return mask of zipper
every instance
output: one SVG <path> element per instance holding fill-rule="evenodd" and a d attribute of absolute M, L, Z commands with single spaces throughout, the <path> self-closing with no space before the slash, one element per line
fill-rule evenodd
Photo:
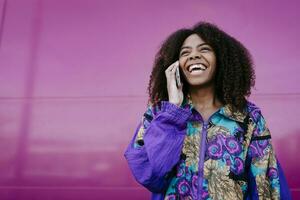
<path fill-rule="evenodd" d="M 201 136 L 200 143 L 201 147 L 199 149 L 199 154 L 198 171 L 198 184 L 197 199 L 200 200 L 202 199 L 201 194 L 202 196 L 203 184 L 204 162 L 206 146 L 206 142 L 207 130 L 209 123 L 210 122 L 212 117 L 222 109 L 223 108 L 220 108 L 212 114 L 207 121 L 204 121 L 203 118 L 199 112 L 195 109 L 196 113 L 200 118 L 200 122 L 203 124 L 201 132 Z"/>
<path fill-rule="evenodd" d="M 208 124 L 210 122 L 203 122 L 203 120 L 202 119 L 203 124 L 201 134 L 201 148 L 199 148 L 199 154 L 200 156 L 198 166 L 198 200 L 201 200 L 202 191 L 203 183 L 203 175 L 204 169 L 203 171 L 204 165 L 204 159 L 205 155 L 206 143 L 207 130 Z"/>
<path fill-rule="evenodd" d="M 204 121 L 203 118 L 199 112 L 197 113 L 200 117 L 200 121 L 203 124 L 201 132 L 201 148 L 199 148 L 199 154 L 198 171 L 198 200 L 201 200 L 202 190 L 203 185 L 204 161 L 205 156 L 206 144 L 207 131 L 209 123 L 214 115 L 219 112 L 221 108 L 218 109 L 218 110 L 211 115 L 207 121 Z"/>

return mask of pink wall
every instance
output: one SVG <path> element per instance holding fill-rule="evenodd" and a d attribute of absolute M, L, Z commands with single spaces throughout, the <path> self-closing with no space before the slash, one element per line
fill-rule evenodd
<path fill-rule="evenodd" d="M 135 182 L 123 157 L 123 153 L 145 109 L 147 97 L 146 89 L 154 57 L 160 43 L 169 34 L 178 28 L 191 26 L 200 20 L 206 20 L 216 23 L 227 32 L 240 40 L 252 53 L 256 67 L 257 83 L 251 99 L 261 107 L 271 130 L 276 152 L 284 169 L 295 199 L 300 198 L 299 162 L 297 148 L 300 144 L 300 126 L 297 120 L 299 115 L 300 86 L 296 83 L 300 70 L 298 59 L 300 57 L 299 42 L 300 28 L 297 21 L 300 17 L 298 1 L 263 1 L 257 0 L 246 3 L 242 1 L 205 1 L 193 0 L 187 1 L 93 0 L 0 0 L 0 17 L 4 19 L 0 46 L 0 198 L 5 200 L 60 199 L 87 199 L 141 199 L 149 197 L 149 193 Z"/>

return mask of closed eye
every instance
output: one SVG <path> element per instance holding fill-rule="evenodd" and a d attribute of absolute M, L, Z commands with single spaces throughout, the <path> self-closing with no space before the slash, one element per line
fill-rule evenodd
<path fill-rule="evenodd" d="M 207 47 L 204 47 L 199 50 L 201 51 L 211 51 L 211 48 Z M 180 56 L 182 56 L 189 53 L 188 51 L 182 51 L 180 54 Z"/>
<path fill-rule="evenodd" d="M 205 47 L 201 49 L 201 51 L 204 50 L 210 51 L 211 49 L 209 47 Z"/>
<path fill-rule="evenodd" d="M 186 51 L 183 51 L 183 53 L 182 51 L 180 55 L 183 55 L 189 52 Z"/>

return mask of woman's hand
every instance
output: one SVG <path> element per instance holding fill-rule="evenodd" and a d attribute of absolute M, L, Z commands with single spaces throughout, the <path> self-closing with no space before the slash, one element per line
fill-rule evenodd
<path fill-rule="evenodd" d="M 179 61 L 176 61 L 176 62 L 170 65 L 165 71 L 166 76 L 167 80 L 167 88 L 168 92 L 169 102 L 179 106 L 182 104 L 183 100 L 183 94 L 182 90 L 183 86 L 181 83 L 181 85 L 178 89 L 176 85 L 176 81 L 175 72 L 177 67 L 179 67 Z"/>

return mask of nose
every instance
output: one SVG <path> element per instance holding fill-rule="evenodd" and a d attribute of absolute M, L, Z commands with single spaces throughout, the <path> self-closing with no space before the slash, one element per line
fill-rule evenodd
<path fill-rule="evenodd" d="M 201 54 L 199 52 L 195 51 L 194 51 L 189 55 L 188 60 L 198 59 L 201 59 Z"/>

